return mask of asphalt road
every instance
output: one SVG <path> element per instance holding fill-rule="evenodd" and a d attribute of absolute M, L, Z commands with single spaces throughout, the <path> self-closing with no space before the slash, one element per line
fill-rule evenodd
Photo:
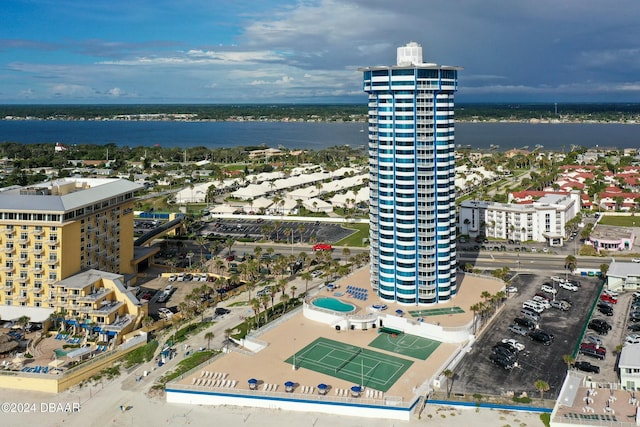
<path fill-rule="evenodd" d="M 511 391 L 518 395 L 524 391 L 531 395 L 539 395 L 534 386 L 536 380 L 545 380 L 550 386 L 550 390 L 544 395 L 548 398 L 555 398 L 559 392 L 566 374 L 567 366 L 563 359 L 563 355 L 572 354 L 582 338 L 583 327 L 587 324 L 593 301 L 599 296 L 601 280 L 594 278 L 579 278 L 583 286 L 576 292 L 559 289 L 557 299 L 568 297 L 574 306 L 567 312 L 552 308 L 546 310 L 541 314 L 540 328 L 554 334 L 555 340 L 549 347 L 531 340 L 527 337 L 514 334 L 508 328 L 519 315 L 523 302 L 539 292 L 542 284 L 549 280 L 549 276 L 536 274 L 517 274 L 511 283 L 520 291 L 509 298 L 499 313 L 482 330 L 472 350 L 453 371 L 456 375 L 452 385 L 452 392 L 468 395 L 476 393 L 483 394 L 498 395 Z M 504 338 L 514 338 L 525 345 L 525 350 L 520 353 L 517 366 L 510 370 L 506 370 L 493 364 L 489 359 L 493 345 Z"/>

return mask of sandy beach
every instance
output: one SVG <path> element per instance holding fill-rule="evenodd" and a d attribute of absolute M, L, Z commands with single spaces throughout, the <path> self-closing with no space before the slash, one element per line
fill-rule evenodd
<path fill-rule="evenodd" d="M 0 390 L 0 400 L 29 406 L 29 412 L 19 405 L 13 413 L 5 411 L 7 405 L 3 404 L 3 425 L 19 427 L 43 426 L 52 427 L 70 426 L 75 427 L 132 426 L 187 426 L 200 427 L 211 426 L 214 416 L 216 425 L 259 427 L 297 427 L 302 426 L 353 427 L 357 426 L 378 427 L 397 425 L 415 426 L 426 425 L 439 427 L 464 425 L 490 427 L 512 425 L 523 427 L 543 425 L 538 414 L 482 409 L 461 409 L 427 405 L 421 415 L 421 419 L 415 418 L 409 422 L 333 416 L 325 414 L 286 412 L 285 411 L 235 407 L 210 407 L 168 404 L 161 398 L 150 398 L 136 389 L 123 391 L 123 384 L 132 379 L 125 375 L 100 389 L 95 386 L 92 391 L 86 389 L 80 392 L 70 391 L 55 395 Z M 79 412 L 61 412 L 63 405 L 79 405 Z M 119 408 L 125 406 L 124 412 Z"/>

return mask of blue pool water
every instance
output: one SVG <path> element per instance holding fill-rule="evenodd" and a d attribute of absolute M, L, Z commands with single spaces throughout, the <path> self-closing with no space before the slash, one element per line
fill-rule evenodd
<path fill-rule="evenodd" d="M 355 311 L 356 308 L 353 304 L 345 303 L 335 298 L 329 297 L 322 297 L 316 299 L 312 301 L 312 304 L 317 307 L 335 311 L 344 313 L 351 312 Z"/>

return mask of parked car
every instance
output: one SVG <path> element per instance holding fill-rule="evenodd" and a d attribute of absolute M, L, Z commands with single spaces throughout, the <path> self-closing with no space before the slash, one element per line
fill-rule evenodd
<path fill-rule="evenodd" d="M 216 315 L 223 315 L 227 314 L 231 312 L 229 309 L 221 307 L 216 307 L 215 311 L 214 311 Z"/>
<path fill-rule="evenodd" d="M 608 324 L 607 323 L 599 319 L 594 319 L 590 321 L 587 328 L 593 330 L 600 335 L 607 335 L 610 329 L 611 328 L 607 326 Z"/>
<path fill-rule="evenodd" d="M 534 296 L 533 298 L 532 296 L 532 300 L 539 303 L 546 309 L 551 308 L 551 306 L 549 300 L 542 298 L 538 296 Z"/>
<path fill-rule="evenodd" d="M 523 317 L 527 318 L 537 323 L 539 322 L 540 318 L 539 314 L 532 310 L 526 309 L 528 308 L 523 308 L 520 313 Z"/>
<path fill-rule="evenodd" d="M 587 348 L 596 350 L 599 353 L 606 355 L 607 351 L 605 347 L 599 345 L 594 343 L 581 343 L 580 345 L 580 349 L 587 349 Z"/>
<path fill-rule="evenodd" d="M 173 316 L 173 312 L 169 309 L 165 307 L 162 307 L 158 309 L 158 312 L 160 317 L 168 320 L 169 319 Z"/>
<path fill-rule="evenodd" d="M 623 345 L 638 344 L 640 344 L 640 334 L 631 334 L 627 336 L 626 335 Z"/>
<path fill-rule="evenodd" d="M 525 348 L 525 346 L 517 340 L 509 338 L 504 338 L 501 342 L 505 344 L 509 344 L 510 346 L 514 348 L 518 351 L 523 351 Z"/>
<path fill-rule="evenodd" d="M 607 294 L 604 294 L 604 293 L 600 295 L 600 300 L 608 302 L 612 304 L 617 304 L 617 299 Z"/>
<path fill-rule="evenodd" d="M 173 282 L 171 281 L 176 281 L 177 277 L 175 274 L 171 274 L 168 279 L 168 281 Z"/>
<path fill-rule="evenodd" d="M 554 308 L 559 309 L 563 311 L 567 311 L 570 309 L 570 305 L 565 301 L 561 300 L 560 301 L 556 300 L 550 302 L 550 306 Z"/>
<path fill-rule="evenodd" d="M 517 350 L 516 350 L 509 346 L 501 343 L 492 347 L 492 353 L 499 355 L 514 362 L 517 361 Z"/>
<path fill-rule="evenodd" d="M 563 282 L 559 284 L 559 287 L 563 288 L 563 289 L 575 292 L 578 291 L 578 287 L 568 282 Z"/>
<path fill-rule="evenodd" d="M 550 302 L 552 299 L 552 297 L 546 294 L 541 292 L 538 292 L 533 296 L 536 297 L 546 300 Z"/>
<path fill-rule="evenodd" d="M 273 286 L 267 285 L 269 286 L 265 286 L 262 290 L 258 291 L 257 296 L 259 296 L 270 295 L 272 287 Z"/>
<path fill-rule="evenodd" d="M 578 361 L 573 364 L 574 368 L 582 371 L 587 372 L 598 374 L 600 373 L 600 368 L 596 365 L 594 365 L 586 361 Z"/>
<path fill-rule="evenodd" d="M 529 338 L 533 341 L 539 342 L 543 344 L 548 346 L 552 344 L 554 338 L 553 334 L 547 332 L 539 329 L 529 332 Z"/>
<path fill-rule="evenodd" d="M 557 292 L 557 291 L 554 287 L 547 285 L 542 285 L 541 290 L 544 292 L 552 294 L 556 294 Z"/>
<path fill-rule="evenodd" d="M 506 290 L 507 293 L 516 293 L 518 292 L 518 288 L 514 286 L 509 286 Z"/>
<path fill-rule="evenodd" d="M 640 263 L 640 258 L 635 258 L 631 259 L 631 262 L 636 263 Z"/>
<path fill-rule="evenodd" d="M 514 319 L 514 323 L 517 325 L 522 326 L 530 330 L 536 329 L 537 325 L 532 319 L 526 318 L 520 318 L 518 317 Z"/>
<path fill-rule="evenodd" d="M 533 311 L 539 314 L 543 312 L 545 308 L 539 302 L 532 300 L 528 300 L 524 302 L 523 302 L 522 306 L 524 309 L 528 309 Z"/>
<path fill-rule="evenodd" d="M 601 346 L 603 345 L 603 342 L 601 338 L 596 335 L 589 334 L 584 337 L 584 342 L 596 344 L 596 345 Z"/>
<path fill-rule="evenodd" d="M 606 289 L 602 291 L 602 294 L 607 295 L 613 298 L 615 298 L 617 299 L 619 295 L 618 294 L 616 291 Z"/>
<path fill-rule="evenodd" d="M 515 362 L 498 354 L 493 353 L 490 357 L 491 362 L 498 366 L 502 367 L 504 369 L 511 369 L 515 366 Z"/>
<path fill-rule="evenodd" d="M 585 356 L 596 358 L 600 360 L 604 360 L 606 356 L 607 355 L 600 352 L 599 353 L 596 349 L 590 348 L 579 348 L 579 353 Z"/>
<path fill-rule="evenodd" d="M 509 327 L 509 330 L 514 333 L 519 335 L 526 336 L 529 332 L 529 330 L 523 326 L 514 324 Z"/>
<path fill-rule="evenodd" d="M 613 307 L 609 306 L 598 306 L 598 308 L 597 308 L 600 313 L 605 315 L 608 316 L 613 316 L 614 314 L 614 312 Z"/>

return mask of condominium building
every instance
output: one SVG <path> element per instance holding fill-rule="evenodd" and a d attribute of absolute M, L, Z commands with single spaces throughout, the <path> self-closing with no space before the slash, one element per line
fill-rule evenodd
<path fill-rule="evenodd" d="M 469 200 L 461 203 L 458 217 L 460 233 L 472 237 L 481 235 L 494 239 L 545 242 L 551 246 L 562 246 L 567 235 L 566 225 L 580 210 L 580 195 L 578 191 L 569 193 L 548 193 L 535 201 L 526 204 L 492 202 Z"/>
<path fill-rule="evenodd" d="M 0 190 L 0 307 L 7 306 L 57 308 L 60 301 L 55 289 L 62 280 L 86 270 L 97 269 L 112 273 L 127 274 L 134 273 L 133 256 L 133 214 L 134 192 L 143 187 L 123 179 L 100 179 L 66 178 L 24 187 L 11 187 Z"/>
<path fill-rule="evenodd" d="M 457 89 L 457 73 L 462 68 L 423 62 L 421 45 L 413 42 L 397 49 L 397 64 L 392 66 L 374 66 L 360 69 L 364 76 L 363 90 L 368 94 L 368 125 L 370 177 L 370 239 L 371 283 L 381 299 L 404 304 L 432 304 L 448 300 L 456 294 L 456 233 L 454 135 L 454 94 Z"/>

